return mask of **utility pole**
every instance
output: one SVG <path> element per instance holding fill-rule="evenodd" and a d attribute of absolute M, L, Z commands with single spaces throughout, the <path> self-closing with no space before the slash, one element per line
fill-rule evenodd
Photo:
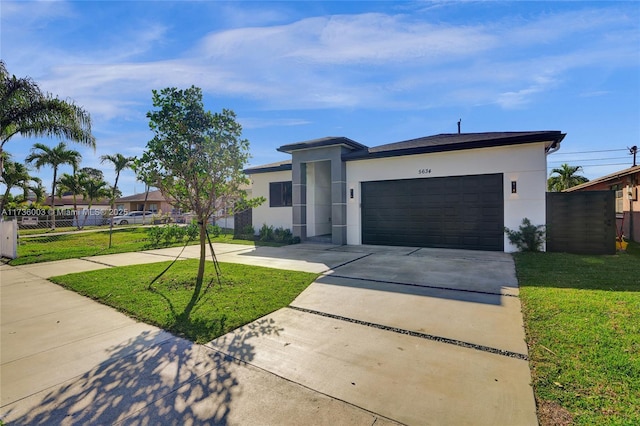
<path fill-rule="evenodd" d="M 635 186 L 637 183 L 635 180 L 635 178 L 630 176 L 630 191 L 628 195 L 629 201 L 629 216 L 630 214 L 629 223 L 629 238 L 631 241 L 635 241 L 634 236 L 634 213 L 633 208 L 634 198 L 634 194 L 637 194 Z M 636 165 L 636 157 L 638 149 L 635 145 L 629 149 L 630 151 L 630 155 L 633 155 L 633 167 L 637 166 Z"/>

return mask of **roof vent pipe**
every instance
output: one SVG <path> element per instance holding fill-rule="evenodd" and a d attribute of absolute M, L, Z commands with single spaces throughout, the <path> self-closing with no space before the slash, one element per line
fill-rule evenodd
<path fill-rule="evenodd" d="M 459 119 L 458 123 L 457 121 L 458 134 L 462 133 L 461 132 L 461 119 Z"/>

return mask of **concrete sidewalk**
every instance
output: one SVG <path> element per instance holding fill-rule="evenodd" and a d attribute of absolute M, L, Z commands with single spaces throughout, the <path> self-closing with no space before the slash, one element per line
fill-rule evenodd
<path fill-rule="evenodd" d="M 376 414 L 320 393 L 220 353 L 211 348 L 178 338 L 153 326 L 138 322 L 112 309 L 46 281 L 45 277 L 122 265 L 171 260 L 178 253 L 169 249 L 144 253 L 130 253 L 15 267 L 0 265 L 1 340 L 0 355 L 0 419 L 10 424 L 253 424 L 344 424 L 377 425 L 396 424 Z M 268 320 L 259 320 L 250 327 L 259 327 L 261 333 L 278 333 L 276 327 Z M 253 250 L 245 246 L 215 247 L 218 253 Z M 305 263 L 307 269 L 327 269 L 326 265 Z M 247 361 L 251 360 L 249 349 L 245 354 Z M 187 252 L 184 257 L 196 256 Z M 240 342 L 247 349 L 251 345 Z"/>
<path fill-rule="evenodd" d="M 277 248 L 213 244 L 219 261 L 322 273 L 321 277 L 300 294 L 290 307 L 284 308 L 204 345 L 196 345 L 135 320 L 50 283 L 43 278 L 71 272 L 171 260 L 179 254 L 180 247 L 14 267 L 3 266 L 0 271 L 2 308 L 1 419 L 19 424 L 77 423 L 170 424 L 390 424 L 537 425 L 513 259 L 504 253 L 366 246 L 339 246 L 307 244 Z M 182 258 L 199 258 L 199 247 L 190 246 L 181 253 Z"/>

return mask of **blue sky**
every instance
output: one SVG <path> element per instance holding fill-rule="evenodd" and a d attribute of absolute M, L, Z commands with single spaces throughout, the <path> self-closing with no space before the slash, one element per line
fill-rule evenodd
<path fill-rule="evenodd" d="M 1 1 L 0 54 L 11 74 L 32 77 L 46 91 L 74 100 L 92 114 L 97 151 L 70 144 L 84 155 L 82 165 L 104 169 L 107 180 L 113 182 L 113 171 L 98 162 L 101 154 L 141 155 L 151 135 L 145 113 L 151 109 L 151 89 L 197 85 L 205 92 L 205 107 L 210 110 L 234 109 L 251 145 L 251 166 L 288 158 L 275 149 L 284 144 L 326 136 L 345 136 L 370 146 L 441 133 L 454 133 L 461 118 L 463 132 L 557 130 L 568 133 L 560 151 L 548 158 L 550 169 L 563 162 L 584 166 L 584 175 L 592 179 L 632 165 L 627 147 L 640 144 L 640 2 L 445 2 L 359 2 L 83 1 Z M 14 138 L 4 146 L 17 160 L 23 160 L 36 140 Z M 144 190 L 131 171 L 122 173 L 120 186 L 125 195 Z M 49 187 L 52 170 L 44 169 L 39 174 Z M 59 140 L 47 139 L 40 141 L 54 146 Z"/>

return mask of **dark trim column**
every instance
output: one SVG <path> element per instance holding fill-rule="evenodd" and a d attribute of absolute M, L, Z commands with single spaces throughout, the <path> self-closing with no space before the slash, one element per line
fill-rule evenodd
<path fill-rule="evenodd" d="M 332 184 L 331 188 L 332 208 L 332 243 L 338 245 L 342 245 L 346 244 L 347 227 L 346 218 L 346 203 L 347 199 L 346 188 L 346 164 L 342 161 L 341 154 L 341 150 L 337 150 L 336 155 L 331 160 L 331 180 Z"/>
<path fill-rule="evenodd" d="M 306 205 L 307 201 L 306 192 L 306 179 L 307 174 L 306 169 L 306 163 L 299 162 L 294 153 L 292 161 L 292 212 L 293 233 L 294 237 L 299 237 L 303 242 L 307 237 L 307 218 Z"/>

